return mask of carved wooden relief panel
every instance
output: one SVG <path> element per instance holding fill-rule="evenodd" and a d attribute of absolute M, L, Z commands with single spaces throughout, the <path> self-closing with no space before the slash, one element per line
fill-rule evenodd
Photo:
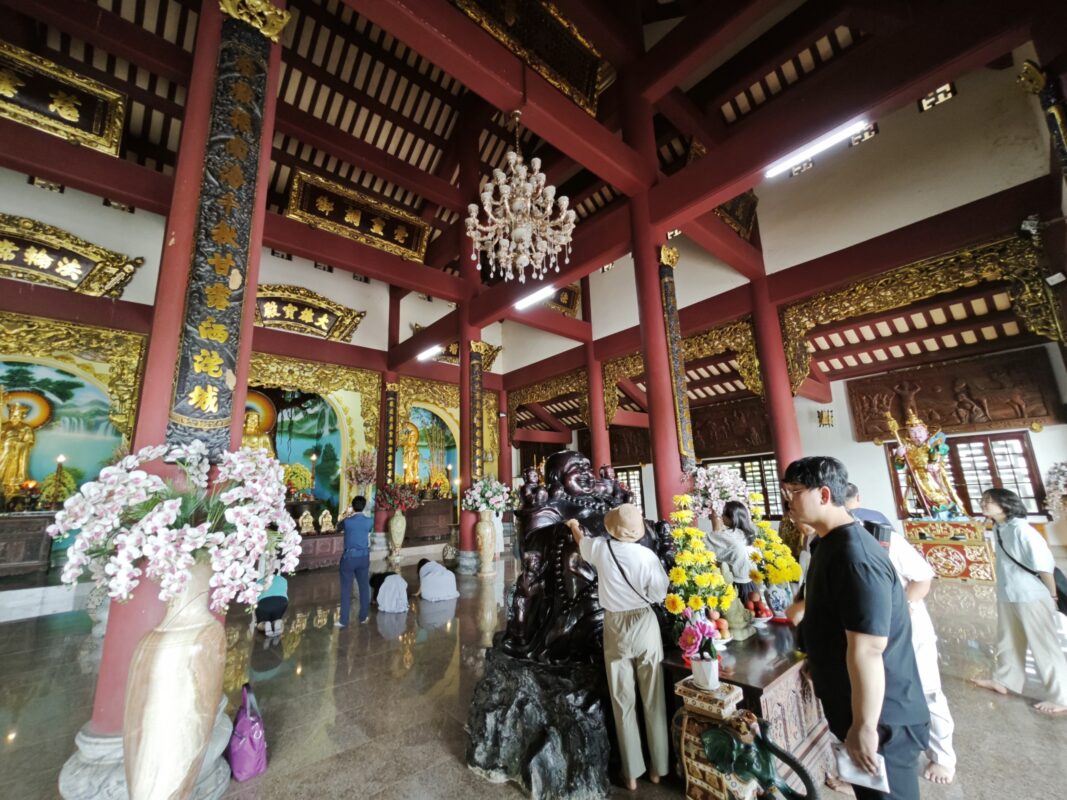
<path fill-rule="evenodd" d="M 714 458 L 763 452 L 773 449 L 768 420 L 762 399 L 758 397 L 707 405 L 691 410 L 696 454 L 698 459 Z"/>
<path fill-rule="evenodd" d="M 1042 346 L 1016 352 L 940 363 L 849 381 L 847 387 L 854 437 L 858 442 L 892 438 L 885 423 L 885 413 L 890 410 L 898 420 L 904 418 L 909 407 L 932 428 L 940 428 L 950 433 L 971 432 L 1051 424 L 1065 420 L 1048 354 Z"/>

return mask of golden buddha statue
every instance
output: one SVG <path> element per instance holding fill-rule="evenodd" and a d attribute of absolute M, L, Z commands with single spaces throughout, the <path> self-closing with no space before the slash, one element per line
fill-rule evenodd
<path fill-rule="evenodd" d="M 260 414 L 256 411 L 245 411 L 244 424 L 241 442 L 242 447 L 265 450 L 273 457 L 277 457 L 270 437 L 265 431 L 261 430 Z"/>
<path fill-rule="evenodd" d="M 419 446 L 420 432 L 412 422 L 408 421 L 401 424 L 401 446 L 404 452 L 402 461 L 403 469 L 402 483 L 419 485 L 419 463 L 420 459 Z"/>
<path fill-rule="evenodd" d="M 22 484 L 28 477 L 28 465 L 30 453 L 35 443 L 36 436 L 33 427 L 24 420 L 29 407 L 22 404 L 13 403 L 8 406 L 8 419 L 0 425 L 0 480 L 5 496 L 11 497 L 18 493 Z"/>
<path fill-rule="evenodd" d="M 890 411 L 885 414 L 887 425 L 899 444 L 893 454 L 895 467 L 906 471 L 910 483 L 927 513 L 933 518 L 942 519 L 965 516 L 962 503 L 949 477 L 945 464 L 949 451 L 944 432 L 939 430 L 931 434 L 925 424 L 916 415 L 913 409 L 909 408 L 905 424 L 905 436 L 901 436 L 900 427 Z"/>

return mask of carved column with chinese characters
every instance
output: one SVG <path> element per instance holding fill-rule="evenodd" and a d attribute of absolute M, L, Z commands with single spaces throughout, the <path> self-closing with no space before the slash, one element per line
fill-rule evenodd
<path fill-rule="evenodd" d="M 222 0 L 202 3 L 170 207 L 166 225 L 140 406 L 132 447 L 203 439 L 215 455 L 240 440 L 243 392 L 247 376 L 266 188 L 281 51 L 277 38 L 289 14 L 261 0 Z M 124 797 L 126 793 L 121 736 L 128 668 L 136 645 L 164 616 L 156 584 L 143 580 L 128 603 L 111 603 L 91 721 L 76 736 L 77 750 L 64 766 L 58 782 L 64 798 Z M 193 798 L 219 797 L 229 785 L 229 770 L 220 752 L 208 752 Z"/>
<path fill-rule="evenodd" d="M 481 423 L 482 409 L 474 404 L 476 393 L 479 405 L 482 392 L 481 358 L 482 350 L 478 338 L 480 331 L 465 322 L 466 309 L 461 306 L 462 321 L 460 328 L 459 350 L 460 354 L 460 425 L 459 464 L 460 474 L 459 497 L 462 504 L 462 494 L 480 477 L 481 461 L 480 443 L 483 435 Z M 461 511 L 460 518 L 458 572 L 462 574 L 476 574 L 478 569 L 478 557 L 474 525 L 477 520 L 477 512 Z M 479 383 L 475 392 L 475 379 Z"/>
<path fill-rule="evenodd" d="M 386 379 L 382 396 L 380 417 L 380 434 L 378 454 L 378 485 L 392 484 L 395 480 L 396 467 L 398 396 L 399 386 L 396 380 L 396 373 L 388 372 L 384 374 Z M 384 531 L 389 513 L 376 507 L 375 514 L 374 532 Z"/>
<path fill-rule="evenodd" d="M 695 466 L 695 451 L 686 385 L 686 374 L 674 278 L 674 272 L 679 256 L 677 249 L 666 245 L 659 248 L 659 264 L 660 291 L 667 342 L 676 429 L 682 469 L 689 470 Z"/>

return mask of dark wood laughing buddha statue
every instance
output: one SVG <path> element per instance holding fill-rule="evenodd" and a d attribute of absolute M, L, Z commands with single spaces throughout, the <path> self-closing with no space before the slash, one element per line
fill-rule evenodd
<path fill-rule="evenodd" d="M 549 663 L 594 662 L 602 659 L 603 612 L 598 601 L 596 572 L 582 558 L 565 521 L 578 518 L 590 536 L 608 536 L 603 521 L 606 511 L 628 500 L 628 494 L 607 471 L 602 478 L 596 477 L 586 456 L 566 449 L 549 456 L 544 465 L 544 487 L 531 485 L 531 475 L 521 492 L 525 504 L 519 512 L 522 529 L 522 572 L 518 577 L 508 611 L 507 628 L 498 645 L 510 656 Z M 667 524 L 645 521 L 646 534 L 640 543 L 655 551 L 667 570 L 673 564 L 674 548 Z"/>

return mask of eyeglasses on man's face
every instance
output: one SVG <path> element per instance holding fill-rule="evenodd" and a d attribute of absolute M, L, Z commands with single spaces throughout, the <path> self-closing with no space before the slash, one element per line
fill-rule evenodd
<path fill-rule="evenodd" d="M 781 483 L 780 488 L 783 499 L 788 502 L 794 497 L 809 491 L 819 488 L 820 487 L 809 487 L 798 484 L 791 484 Z"/>

